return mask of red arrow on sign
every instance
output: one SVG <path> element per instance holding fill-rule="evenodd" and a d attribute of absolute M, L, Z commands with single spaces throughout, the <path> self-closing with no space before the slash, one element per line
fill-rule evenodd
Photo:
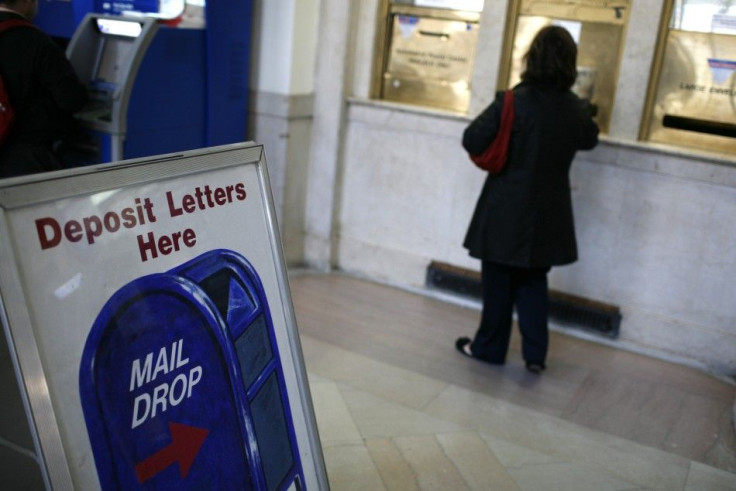
<path fill-rule="evenodd" d="M 186 477 L 193 462 L 209 432 L 208 430 L 177 423 L 169 422 L 172 443 L 136 465 L 135 469 L 139 483 L 143 483 L 178 461 L 181 478 Z"/>

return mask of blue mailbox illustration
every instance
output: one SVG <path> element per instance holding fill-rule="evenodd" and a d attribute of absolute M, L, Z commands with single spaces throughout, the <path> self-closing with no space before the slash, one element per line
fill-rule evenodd
<path fill-rule="evenodd" d="M 84 347 L 79 375 L 80 393 L 86 424 L 102 489 L 107 490 L 151 489 L 212 489 L 295 490 L 304 489 L 304 479 L 283 372 L 268 304 L 259 276 L 249 262 L 237 252 L 214 249 L 170 271 L 141 277 L 120 288 L 106 303 L 92 327 Z"/>

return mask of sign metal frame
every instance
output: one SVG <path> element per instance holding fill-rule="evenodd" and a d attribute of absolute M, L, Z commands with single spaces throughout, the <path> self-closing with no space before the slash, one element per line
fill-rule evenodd
<path fill-rule="evenodd" d="M 47 488 L 60 490 L 73 489 L 74 484 L 48 382 L 33 326 L 24 279 L 18 261 L 24 253 L 24 243 L 17 247 L 13 243 L 14 232 L 7 215 L 18 209 L 111 190 L 170 180 L 243 166 L 256 166 L 260 193 L 263 199 L 263 218 L 266 224 L 275 274 L 282 305 L 297 387 L 306 428 L 311 464 L 319 490 L 329 488 L 295 317 L 269 180 L 263 145 L 247 142 L 178 153 L 11 179 L 0 181 L 0 316 L 32 434 L 36 456 Z"/>

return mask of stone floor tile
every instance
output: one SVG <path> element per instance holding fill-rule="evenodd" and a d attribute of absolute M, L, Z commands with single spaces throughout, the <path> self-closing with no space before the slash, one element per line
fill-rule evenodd
<path fill-rule="evenodd" d="M 372 438 L 366 439 L 365 443 L 388 491 L 416 491 L 420 489 L 417 478 L 409 464 L 402 456 L 399 450 L 390 438 Z"/>
<path fill-rule="evenodd" d="M 332 491 L 378 491 L 386 489 L 367 448 L 362 444 L 354 445 L 334 445 L 324 449 L 325 465 L 327 469 L 328 480 Z"/>
<path fill-rule="evenodd" d="M 686 479 L 690 460 L 626 440 L 585 428 L 563 420 L 483 395 L 452 386 L 427 408 L 428 414 L 489 435 L 549 455 L 560 457 L 569 462 L 580 462 L 599 465 L 603 468 L 609 467 L 615 470 L 615 476 L 622 480 L 653 489 L 682 489 Z"/>
<path fill-rule="evenodd" d="M 546 464 L 531 464 L 509 469 L 509 473 L 513 476 L 522 491 L 536 491 L 540 490 L 549 491 L 629 491 L 640 488 L 635 484 L 616 478 L 604 472 L 599 468 L 579 463 L 550 463 Z"/>
<path fill-rule="evenodd" d="M 314 383 L 310 385 L 310 389 L 317 425 L 322 446 L 344 445 L 350 443 L 363 442 L 360 434 L 355 424 L 336 384 L 332 382 L 326 383 Z"/>
<path fill-rule="evenodd" d="M 307 335 L 302 335 L 302 345 L 308 364 L 309 371 L 334 381 L 347 383 L 352 387 L 404 406 L 419 409 L 425 406 L 448 385 L 425 376 L 365 357 L 320 341 Z"/>
<path fill-rule="evenodd" d="M 444 491 L 449 490 L 458 491 L 471 489 L 462 476 L 460 472 L 451 460 L 446 455 L 434 435 L 425 435 L 421 436 L 401 436 L 393 439 L 403 458 L 411 467 L 421 490 L 430 491 Z"/>
<path fill-rule="evenodd" d="M 728 472 L 695 462 L 692 462 L 685 489 L 685 491 L 731 491 L 736 490 L 736 475 Z"/>
<path fill-rule="evenodd" d="M 506 472 L 522 490 L 586 489 L 694 491 L 727 489 L 736 491 L 731 471 L 735 457 L 731 407 L 735 388 L 692 369 L 630 353 L 553 332 L 550 368 L 540 377 L 528 374 L 521 362 L 518 333 L 515 328 L 507 366 L 499 368 L 464 358 L 453 349 L 454 337 L 462 333 L 448 332 L 448 326 L 475 325 L 479 313 L 356 279 L 327 275 L 301 278 L 293 288 L 305 359 L 333 490 L 350 489 L 474 489 L 487 478 L 474 476 L 483 452 L 474 441 L 461 441 L 476 433 Z M 335 425 L 346 427 L 342 438 Z"/>
<path fill-rule="evenodd" d="M 530 464 L 539 464 L 562 463 L 567 461 L 561 456 L 547 454 L 510 442 L 489 436 L 488 434 L 480 433 L 480 435 L 484 440 L 496 457 L 505 468 L 512 468 Z"/>
<path fill-rule="evenodd" d="M 313 384 L 318 383 L 333 382 L 329 378 L 323 377 L 313 372 L 308 372 L 308 382 L 310 386 Z"/>
<path fill-rule="evenodd" d="M 463 429 L 455 424 L 429 415 L 422 411 L 413 409 L 391 402 L 361 391 L 341 387 L 342 396 L 359 431 L 363 438 L 371 438 L 429 434 L 433 435 L 438 432 L 457 431 Z"/>
<path fill-rule="evenodd" d="M 516 491 L 520 489 L 511 476 L 479 435 L 474 432 L 454 432 L 437 434 L 437 439 L 446 455 L 452 460 L 471 489 L 478 490 L 492 489 L 499 491 Z"/>

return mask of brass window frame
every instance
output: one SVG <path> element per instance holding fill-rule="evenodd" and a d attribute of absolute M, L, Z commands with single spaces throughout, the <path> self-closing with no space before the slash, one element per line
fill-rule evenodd
<path fill-rule="evenodd" d="M 662 92 L 664 85 L 674 82 L 667 77 L 673 70 L 672 55 L 670 50 L 678 41 L 687 50 L 693 50 L 688 59 L 704 61 L 703 46 L 708 45 L 709 57 L 734 59 L 733 50 L 736 34 L 732 28 L 725 31 L 718 31 L 711 21 L 710 29 L 703 29 L 703 25 L 691 26 L 673 25 L 673 16 L 683 4 L 682 0 L 666 0 L 663 4 L 641 117 L 637 140 L 647 144 L 667 146 L 694 153 L 732 155 L 736 152 L 736 123 L 734 119 L 734 81 L 731 77 L 728 88 L 721 87 L 725 81 L 717 81 L 711 67 L 712 82 L 702 80 L 704 70 L 701 64 L 693 62 L 693 80 L 680 80 L 679 85 L 683 103 L 681 108 L 665 103 L 667 91 Z M 715 101 L 712 97 L 720 97 L 721 90 L 730 91 L 730 100 Z M 727 114 L 721 110 L 728 101 L 732 112 Z M 727 56 L 720 48 L 724 46 L 730 46 Z M 664 115 L 659 110 L 659 103 L 663 103 Z M 726 43 L 722 36 L 726 36 L 730 39 Z"/>
<path fill-rule="evenodd" d="M 674 8 L 675 0 L 665 0 L 660 19 L 656 45 L 650 69 L 649 81 L 643 111 L 643 116 L 640 123 L 638 138 L 639 141 L 649 141 L 649 129 L 652 122 L 653 112 L 660 80 L 666 47 L 667 38 L 669 33 L 669 24 L 672 14 Z"/>
<path fill-rule="evenodd" d="M 516 28 L 517 24 L 516 20 L 519 13 L 521 0 L 509 0 L 506 12 L 506 17 L 504 23 L 503 37 L 501 49 L 500 64 L 498 71 L 498 75 L 496 83 L 497 90 L 508 90 L 508 81 L 510 77 L 513 54 L 514 41 L 516 37 Z"/>
<path fill-rule="evenodd" d="M 480 23 L 480 12 L 474 12 L 458 10 L 423 7 L 401 4 L 394 4 L 389 0 L 381 0 L 378 9 L 377 24 L 374 45 L 374 51 L 370 91 L 370 98 L 376 100 L 384 100 L 382 92 L 383 80 L 383 75 L 388 65 L 388 49 L 390 45 L 391 37 L 392 19 L 394 15 L 401 15 L 420 16 L 437 19 Z M 437 110 L 442 109 L 431 108 Z"/>
<path fill-rule="evenodd" d="M 522 0 L 509 0 L 504 27 L 499 69 L 496 84 L 497 90 L 506 90 L 510 88 L 509 78 L 511 79 L 514 50 L 522 7 Z M 631 12 L 630 4 L 636 0 L 629 0 L 629 7 L 626 11 L 625 16 L 620 24 L 620 38 L 615 57 L 615 67 L 612 71 L 612 80 L 616 81 L 610 89 L 610 104 L 606 118 L 599 121 L 601 132 L 607 134 L 610 130 L 612 115 L 616 102 L 616 98 L 622 63 L 626 46 L 626 38 L 629 27 Z M 558 20 L 582 22 L 572 17 L 559 17 Z"/>

